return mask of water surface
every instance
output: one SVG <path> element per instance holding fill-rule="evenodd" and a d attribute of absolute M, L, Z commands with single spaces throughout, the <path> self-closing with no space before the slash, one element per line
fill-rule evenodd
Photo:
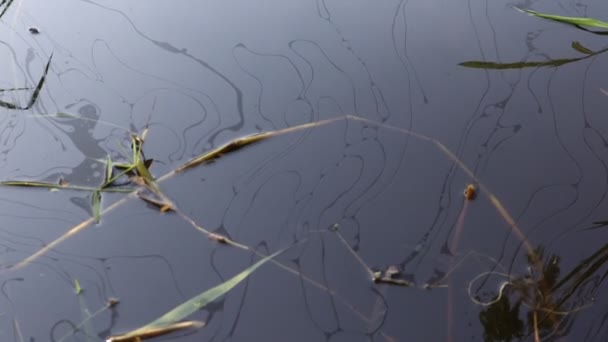
<path fill-rule="evenodd" d="M 192 158 L 241 136 L 319 122 L 314 128 L 298 130 L 254 144 L 159 183 L 163 192 L 190 221 L 173 212 L 161 213 L 156 207 L 134 197 L 23 267 L 11 268 L 93 215 L 90 192 L 3 187 L 0 196 L 1 290 L 0 340 L 10 341 L 82 341 L 99 341 L 145 324 L 193 296 L 232 277 L 259 259 L 253 254 L 212 241 L 190 222 L 266 254 L 288 247 L 277 259 L 293 272 L 268 263 L 224 297 L 189 318 L 207 322 L 204 329 L 176 333 L 159 340 L 196 341 L 380 341 L 548 340 L 601 341 L 606 337 L 606 230 L 593 222 L 606 221 L 608 173 L 608 102 L 604 53 L 561 66 L 497 70 L 468 68 L 459 64 L 469 61 L 508 63 L 582 57 L 571 45 L 575 40 L 593 52 L 607 47 L 608 38 L 520 13 L 512 5 L 560 15 L 608 18 L 608 6 L 596 1 L 452 2 L 411 0 L 382 2 L 344 1 L 145 1 L 14 1 L 0 20 L 0 88 L 35 87 L 51 54 L 53 59 L 41 94 L 32 110 L 0 109 L 0 179 L 63 181 L 96 187 L 103 180 L 106 156 L 127 161 L 131 136 L 149 128 L 144 149 L 158 178 Z M 410 287 L 372 282 L 370 272 L 383 271 L 394 265 Z M 0 100 L 26 104 L 32 91 L 0 92 Z M 124 197 L 120 194 L 103 194 L 104 208 Z M 471 202 L 462 195 L 468 183 L 479 189 Z M 110 296 L 121 301 L 113 309 L 103 309 Z M 76 327 L 89 315 L 89 333 Z M 75 295 L 75 278 L 85 291 Z M 56 117 L 59 112 L 80 118 Z"/>

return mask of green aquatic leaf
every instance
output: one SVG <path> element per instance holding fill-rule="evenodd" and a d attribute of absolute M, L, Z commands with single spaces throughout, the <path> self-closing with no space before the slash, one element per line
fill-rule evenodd
<path fill-rule="evenodd" d="M 63 190 L 89 191 L 92 192 L 96 191 L 101 192 L 109 192 L 130 193 L 136 189 L 124 188 L 108 188 L 102 189 L 84 186 L 72 185 L 65 183 L 52 183 L 48 182 L 28 181 L 10 180 L 12 181 L 0 181 L 0 186 L 32 187 L 37 188 L 46 188 L 52 191 Z"/>
<path fill-rule="evenodd" d="M 1 181 L 0 185 L 9 186 L 35 187 L 40 187 L 54 189 L 64 188 L 65 187 L 57 183 L 44 182 L 30 181 Z"/>
<path fill-rule="evenodd" d="M 59 112 L 54 115 L 50 115 L 48 116 L 53 116 L 59 118 L 64 118 L 79 119 L 83 119 L 85 120 L 89 118 L 83 118 L 79 116 L 69 113 L 63 112 Z"/>
<path fill-rule="evenodd" d="M 74 279 L 75 291 L 77 295 L 81 294 L 83 290 L 78 280 L 79 279 Z"/>
<path fill-rule="evenodd" d="M 260 260 L 232 278 L 212 288 L 207 290 L 192 298 L 171 310 L 159 318 L 142 327 L 123 335 L 108 338 L 107 341 L 111 342 L 136 340 L 142 336 L 148 335 L 150 331 L 158 331 L 171 326 L 204 307 L 224 295 L 264 264 L 284 251 L 286 249 L 282 249 L 271 255 L 265 257 Z"/>
<path fill-rule="evenodd" d="M 573 41 L 571 45 L 572 47 L 572 48 L 581 53 L 589 55 L 594 54 L 595 52 L 583 46 L 580 42 L 576 41 Z"/>
<path fill-rule="evenodd" d="M 573 17 L 563 16 L 548 14 L 530 10 L 514 7 L 515 9 L 527 14 L 538 17 L 559 22 L 568 24 L 576 26 L 588 27 L 601 28 L 608 29 L 608 22 L 601 21 L 596 19 L 584 17 Z"/>
<path fill-rule="evenodd" d="M 589 58 L 599 55 L 608 51 L 608 47 L 597 51 L 592 51 L 584 47 L 579 42 L 573 42 L 572 47 L 586 54 L 585 56 L 577 58 L 561 59 L 552 59 L 544 61 L 523 62 L 500 63 L 496 62 L 474 61 L 466 61 L 458 65 L 470 68 L 495 70 L 516 69 L 520 69 L 534 67 L 538 68 L 541 67 L 557 67 Z"/>
<path fill-rule="evenodd" d="M 0 100 L 0 106 L 9 109 L 14 109 L 27 110 L 31 108 L 35 103 L 44 84 L 51 62 L 53 55 L 51 54 L 47 63 L 44 70 L 43 74 L 40 79 L 27 105 L 28 106 L 23 107 L 16 104 Z M 0 18 L 4 13 L 3 11 L 0 15 Z M 6 12 L 6 7 L 5 10 Z"/>
<path fill-rule="evenodd" d="M 27 106 L 22 109 L 30 109 L 35 103 L 44 84 L 53 56 L 53 54 L 51 54 L 45 67 L 43 74 L 38 83 Z"/>
<path fill-rule="evenodd" d="M 81 329 L 84 334 L 86 342 L 98 342 L 102 341 L 98 336 L 93 326 L 92 320 L 97 314 L 92 314 L 87 305 L 84 296 L 83 290 L 77 280 L 76 278 L 75 283 L 77 286 L 77 291 L 79 304 L 81 313 L 82 321 L 76 328 L 73 333 Z"/>
<path fill-rule="evenodd" d="M 495 62 L 473 61 L 468 61 L 458 64 L 461 66 L 478 69 L 492 69 L 496 70 L 515 69 L 520 69 L 534 67 L 557 67 L 566 64 L 574 62 L 586 58 L 585 56 L 581 58 L 565 59 L 557 59 L 539 62 L 521 62 L 501 63 Z"/>
<path fill-rule="evenodd" d="M 100 222 L 101 210 L 101 192 L 99 191 L 93 191 L 91 194 L 91 202 L 93 214 L 94 221 L 95 223 L 99 223 Z"/>
<path fill-rule="evenodd" d="M 21 87 L 23 88 L 10 88 L 0 89 L 0 92 L 6 92 L 15 91 L 30 90 L 30 88 L 24 87 L 26 88 Z"/>
<path fill-rule="evenodd" d="M 71 336 L 80 331 L 84 334 L 84 342 L 100 342 L 104 341 L 98 336 L 91 321 L 108 307 L 104 307 L 94 313 L 90 311 L 84 297 L 84 291 L 81 286 L 78 280 L 74 278 L 74 285 L 76 294 L 77 294 L 82 320 L 78 325 L 73 327 L 69 332 L 56 342 L 63 342 Z"/>
<path fill-rule="evenodd" d="M 112 183 L 113 173 L 113 163 L 110 155 L 107 156 L 106 164 L 106 168 L 105 172 L 104 183 L 102 186 L 103 187 L 110 185 Z"/>
<path fill-rule="evenodd" d="M 266 132 L 264 133 L 258 133 L 239 138 L 212 150 L 204 153 L 194 158 L 177 168 L 174 172 L 182 172 L 190 168 L 196 167 L 196 166 L 214 161 L 225 154 L 236 151 L 249 145 L 256 143 L 273 136 L 273 132 Z"/>

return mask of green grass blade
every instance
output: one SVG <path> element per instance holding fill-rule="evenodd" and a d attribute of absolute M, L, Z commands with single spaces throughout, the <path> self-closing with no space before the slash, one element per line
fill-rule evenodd
<path fill-rule="evenodd" d="M 9 109 L 17 109 L 18 107 L 18 106 L 12 103 L 7 102 L 0 100 L 0 107 L 3 107 Z"/>
<path fill-rule="evenodd" d="M 83 290 L 78 280 L 79 279 L 74 279 L 75 291 L 77 295 L 78 293 L 78 295 L 82 293 L 83 291 Z"/>
<path fill-rule="evenodd" d="M 111 184 L 113 176 L 113 162 L 110 155 L 107 156 L 105 174 L 104 179 L 104 183 L 102 187 L 104 187 Z"/>
<path fill-rule="evenodd" d="M 199 310 L 224 295 L 264 264 L 284 251 L 285 249 L 281 250 L 263 258 L 243 271 L 227 281 L 201 293 L 176 307 L 159 318 L 142 327 L 123 335 L 108 338 L 107 341 L 126 341 L 130 339 L 136 340 L 139 336 L 146 335 L 147 331 L 160 329 L 170 326 Z"/>
<path fill-rule="evenodd" d="M 576 26 L 600 28 L 608 29 L 608 22 L 601 21 L 596 19 L 583 17 L 572 17 L 555 15 L 547 14 L 530 10 L 514 7 L 515 9 L 527 14 L 545 19 L 551 20 L 559 22 Z"/>
<path fill-rule="evenodd" d="M 65 187 L 56 183 L 45 182 L 29 181 L 1 181 L 0 185 L 7 186 L 11 186 L 32 187 L 40 187 L 54 189 L 60 189 Z"/>
<path fill-rule="evenodd" d="M 199 165 L 211 162 L 219 158 L 225 154 L 236 151 L 242 148 L 273 136 L 272 132 L 266 132 L 264 133 L 257 133 L 234 140 L 210 151 L 204 153 L 192 159 L 176 169 L 175 172 L 181 172 Z"/>
<path fill-rule="evenodd" d="M 557 59 L 539 62 L 524 62 L 502 63 L 493 62 L 475 61 L 468 61 L 458 64 L 461 66 L 478 69 L 492 69 L 496 70 L 515 69 L 520 69 L 534 67 L 557 67 L 566 64 L 574 62 L 586 57 L 581 58 L 567 59 Z"/>
<path fill-rule="evenodd" d="M 0 99 L 0 106 L 9 109 L 14 109 L 27 110 L 31 108 L 35 103 L 44 84 L 50 65 L 53 56 L 52 53 L 48 60 L 43 73 L 28 103 L 26 107 L 22 107 L 13 103 L 2 101 Z M 1 13 L 0 16 L 1 17 L 4 12 Z M 6 7 L 5 10 L 6 12 Z"/>
<path fill-rule="evenodd" d="M 92 320 L 102 312 L 105 311 L 106 307 L 103 308 L 94 313 L 91 313 L 86 303 L 84 296 L 84 291 L 81 286 L 78 280 L 74 278 L 75 292 L 78 297 L 82 320 L 78 325 L 74 327 L 65 335 L 60 339 L 56 342 L 63 342 L 71 336 L 73 336 L 76 332 L 81 331 L 84 333 L 85 337 L 84 342 L 103 342 L 103 340 L 99 338 L 97 333 L 96 333 L 92 323 Z"/>
<path fill-rule="evenodd" d="M 27 106 L 22 109 L 30 109 L 35 103 L 44 84 L 51 62 L 53 55 L 54 54 L 51 54 L 44 70 L 43 74 L 38 83 Z"/>
<path fill-rule="evenodd" d="M 573 41 L 571 45 L 572 48 L 580 53 L 590 55 L 595 53 L 595 52 L 583 46 L 580 42 L 576 41 Z"/>
<path fill-rule="evenodd" d="M 147 181 L 153 184 L 154 180 L 154 179 L 152 175 L 149 171 L 143 159 L 139 158 L 138 157 L 136 165 L 135 164 L 138 175 L 145 179 Z"/>
<path fill-rule="evenodd" d="M 94 221 L 95 223 L 99 223 L 100 222 L 101 204 L 101 192 L 99 191 L 93 191 L 91 195 L 91 202 L 93 214 Z"/>
<path fill-rule="evenodd" d="M 50 190 L 68 190 L 85 191 L 96 192 L 94 191 L 103 192 L 109 192 L 130 193 L 136 189 L 130 188 L 106 188 L 102 189 L 84 186 L 70 185 L 63 185 L 56 183 L 45 182 L 31 181 L 22 181 L 14 180 L 12 181 L 0 181 L 0 186 L 32 187 L 37 188 L 46 188 Z"/>
<path fill-rule="evenodd" d="M 466 61 L 458 65 L 470 68 L 483 69 L 503 70 L 506 69 L 520 69 L 534 67 L 538 68 L 541 67 L 558 67 L 567 64 L 583 60 L 607 52 L 608 48 L 596 51 L 592 51 L 584 47 L 579 42 L 573 42 L 572 47 L 585 54 L 583 57 L 567 59 L 553 59 L 545 61 L 533 62 L 525 62 L 503 63 L 479 61 Z"/>
<path fill-rule="evenodd" d="M 84 296 L 84 292 L 79 283 L 75 278 L 75 282 L 78 299 L 82 318 L 82 322 L 75 328 L 77 328 L 74 332 L 78 330 L 82 330 L 85 335 L 85 342 L 98 342 L 102 341 L 98 336 L 93 326 L 92 319 L 96 316 L 91 313 L 86 303 Z"/>
<path fill-rule="evenodd" d="M 15 91 L 30 90 L 30 88 L 24 87 L 26 88 L 21 87 L 23 88 L 10 88 L 0 89 L 0 92 L 8 92 Z"/>

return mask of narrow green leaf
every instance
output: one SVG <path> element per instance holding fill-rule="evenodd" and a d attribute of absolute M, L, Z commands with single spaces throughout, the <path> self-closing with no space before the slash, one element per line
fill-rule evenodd
<path fill-rule="evenodd" d="M 515 9 L 533 16 L 568 24 L 576 26 L 590 27 L 599 28 L 603 28 L 608 29 L 608 22 L 601 21 L 596 19 L 583 17 L 572 17 L 555 15 L 547 14 L 530 10 L 514 7 Z"/>
<path fill-rule="evenodd" d="M 92 320 L 102 312 L 105 311 L 106 307 L 103 308 L 94 313 L 91 313 L 86 303 L 84 296 L 84 292 L 80 285 L 79 281 L 76 279 L 74 279 L 75 288 L 78 299 L 82 320 L 78 325 L 73 327 L 69 332 L 56 342 L 63 342 L 71 336 L 73 336 L 76 332 L 80 331 L 84 333 L 85 337 L 84 342 L 102 342 L 95 330 L 93 325 Z"/>
<path fill-rule="evenodd" d="M 117 163 L 117 162 L 112 165 L 117 168 L 131 170 L 135 168 L 135 166 L 134 164 L 126 163 Z"/>
<path fill-rule="evenodd" d="M 78 295 L 79 306 L 81 313 L 82 321 L 77 328 L 73 333 L 78 330 L 82 330 L 85 336 L 85 342 L 100 342 L 102 341 L 98 336 L 96 332 L 92 323 L 92 320 L 95 315 L 91 313 L 85 300 L 84 295 L 81 288 L 81 291 Z"/>
<path fill-rule="evenodd" d="M 93 191 L 91 194 L 91 199 L 94 222 L 99 224 L 100 220 L 101 206 L 101 192 L 99 191 Z"/>
<path fill-rule="evenodd" d="M 508 69 L 520 69 L 534 67 L 555 67 L 574 62 L 586 57 L 581 58 L 567 59 L 557 59 L 539 62 L 522 62 L 500 63 L 495 62 L 473 61 L 468 61 L 458 64 L 461 66 L 468 67 L 468 68 L 501 70 Z"/>
<path fill-rule="evenodd" d="M 75 289 L 76 294 L 81 294 L 82 292 L 83 291 L 79 282 L 78 279 L 74 279 Z"/>
<path fill-rule="evenodd" d="M 257 133 L 234 140 L 210 151 L 204 153 L 194 158 L 177 168 L 174 172 L 182 172 L 190 168 L 196 167 L 196 166 L 214 161 L 224 155 L 224 154 L 236 151 L 246 146 L 256 143 L 272 136 L 273 132 L 266 132 L 262 133 Z"/>
<path fill-rule="evenodd" d="M 82 117 L 72 114 L 63 112 L 59 112 L 54 115 L 54 116 L 60 118 L 69 118 L 78 119 L 82 119 Z"/>
<path fill-rule="evenodd" d="M 135 164 L 138 175 L 145 179 L 147 181 L 151 183 L 154 183 L 154 179 L 152 175 L 149 171 L 146 165 L 144 160 L 141 158 L 137 158 L 136 164 Z"/>
<path fill-rule="evenodd" d="M 106 167 L 104 181 L 104 185 L 101 187 L 104 187 L 110 185 L 113 175 L 113 163 L 110 155 L 108 155 L 107 158 L 106 163 Z"/>
<path fill-rule="evenodd" d="M 140 336 L 145 335 L 148 331 L 161 329 L 172 325 L 204 307 L 225 294 L 245 279 L 264 264 L 284 251 L 285 249 L 263 258 L 243 271 L 227 281 L 201 293 L 176 307 L 159 318 L 140 328 L 123 335 L 111 337 L 106 340 L 110 342 L 115 341 L 128 341 L 131 337 L 134 341 Z"/>
<path fill-rule="evenodd" d="M 590 58 L 604 53 L 608 51 L 608 47 L 594 52 L 585 48 L 579 43 L 583 50 L 582 51 L 589 51 L 591 53 L 579 58 L 563 59 L 553 59 L 545 61 L 533 62 L 523 62 L 503 63 L 479 61 L 466 61 L 458 65 L 470 68 L 499 70 L 510 69 L 520 69 L 534 67 L 556 67 Z M 573 47 L 578 42 L 574 42 Z"/>
<path fill-rule="evenodd" d="M 1 181 L 0 185 L 9 186 L 35 187 L 41 187 L 55 189 L 63 188 L 64 187 L 56 183 L 45 182 L 29 181 Z"/>
<path fill-rule="evenodd" d="M 4 92 L 17 91 L 26 90 L 30 90 L 30 88 L 24 87 L 26 88 L 21 87 L 23 88 L 10 88 L 0 89 L 0 92 Z"/>
<path fill-rule="evenodd" d="M 27 187 L 48 188 L 50 191 L 67 190 L 98 192 L 112 192 L 129 193 L 135 190 L 131 188 L 96 188 L 84 186 L 70 185 L 54 183 L 45 182 L 29 181 L 1 181 L 0 186 L 12 186 Z"/>
<path fill-rule="evenodd" d="M 15 109 L 19 108 L 18 106 L 12 103 L 7 102 L 0 100 L 0 107 L 3 107 L 9 109 Z"/>
<path fill-rule="evenodd" d="M 48 60 L 43 73 L 27 105 L 28 106 L 23 107 L 13 103 L 2 101 L 0 99 L 0 106 L 9 109 L 14 109 L 27 110 L 31 108 L 35 103 L 44 84 L 50 65 L 53 56 L 52 53 Z M 0 15 L 0 18 L 4 13 L 3 11 Z M 6 12 L 6 7 L 5 10 Z"/>
<path fill-rule="evenodd" d="M 580 42 L 576 41 L 573 41 L 571 45 L 572 47 L 572 48 L 581 53 L 589 55 L 594 54 L 594 51 L 591 50 L 583 46 Z"/>
<path fill-rule="evenodd" d="M 22 109 L 30 109 L 35 103 L 43 86 L 50 66 L 53 55 L 54 54 L 51 54 L 44 70 L 43 74 L 38 83 L 27 106 Z"/>

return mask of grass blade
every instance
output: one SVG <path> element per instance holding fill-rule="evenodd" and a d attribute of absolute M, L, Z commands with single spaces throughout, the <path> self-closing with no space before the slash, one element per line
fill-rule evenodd
<path fill-rule="evenodd" d="M 283 249 L 263 258 L 240 273 L 225 282 L 205 291 L 176 307 L 159 318 L 140 328 L 123 335 L 109 337 L 106 342 L 112 342 L 135 341 L 149 336 L 151 331 L 158 332 L 173 326 L 176 323 L 180 321 L 214 301 L 228 292 L 264 264 L 285 250 Z M 160 335 L 158 333 L 154 336 Z M 165 333 L 174 331 L 172 330 Z"/>
<path fill-rule="evenodd" d="M 26 87 L 24 88 L 12 88 L 0 89 L 0 92 L 5 92 L 16 91 L 29 90 L 31 89 Z"/>
<path fill-rule="evenodd" d="M 101 210 L 101 192 L 99 191 L 93 191 L 91 195 L 91 202 L 93 214 L 93 218 L 95 224 L 100 222 Z"/>
<path fill-rule="evenodd" d="M 52 191 L 59 190 L 65 190 L 86 191 L 95 192 L 93 191 L 104 192 L 110 192 L 129 193 L 134 191 L 136 189 L 128 188 L 96 188 L 84 186 L 72 185 L 66 182 L 53 183 L 47 182 L 29 181 L 25 181 L 14 180 L 10 181 L 0 181 L 0 186 L 32 187 L 35 188 L 46 188 Z"/>
<path fill-rule="evenodd" d="M 86 342 L 100 342 L 101 340 L 96 333 L 92 323 L 92 319 L 96 316 L 97 313 L 93 314 L 90 311 L 86 303 L 84 296 L 84 291 L 80 285 L 79 281 L 76 279 L 74 279 L 75 286 L 75 290 L 77 295 L 82 317 L 82 322 L 73 330 L 71 334 L 65 336 L 65 338 L 76 332 L 81 329 L 84 334 Z M 63 342 L 63 339 L 60 341 L 58 342 Z"/>
<path fill-rule="evenodd" d="M 265 133 L 259 133 L 243 137 L 232 141 L 192 159 L 176 169 L 175 172 L 178 173 L 190 168 L 198 166 L 198 165 L 214 161 L 223 155 L 237 150 L 270 137 L 273 135 L 270 131 Z"/>
<path fill-rule="evenodd" d="M 135 336 L 130 336 L 124 335 L 111 337 L 106 340 L 106 342 L 140 342 L 144 340 L 164 335 L 177 331 L 187 329 L 196 329 L 205 326 L 205 322 L 195 321 L 185 321 L 181 322 L 177 322 L 167 326 L 156 328 L 151 328 L 143 332 L 139 335 Z"/>
<path fill-rule="evenodd" d="M 106 163 L 106 167 L 104 181 L 104 185 L 101 187 L 104 187 L 110 185 L 113 175 L 113 163 L 110 155 L 108 155 Z"/>
<path fill-rule="evenodd" d="M 7 102 L 0 100 L 0 106 L 9 109 L 14 109 L 27 110 L 31 108 L 35 103 L 44 84 L 50 65 L 53 56 L 52 53 L 48 60 L 43 73 L 26 107 L 22 107 L 13 103 Z M 5 6 L 5 10 L 0 14 L 0 18 L 3 15 L 7 8 Z"/>
<path fill-rule="evenodd" d="M 571 45 L 572 47 L 572 48 L 581 53 L 589 55 L 594 54 L 594 51 L 591 50 L 583 46 L 580 42 L 576 41 L 573 41 Z"/>
<path fill-rule="evenodd" d="M 43 74 L 38 83 L 27 106 L 22 109 L 30 109 L 34 104 L 38 97 L 41 90 L 43 86 L 50 66 L 53 55 L 54 54 L 51 54 L 47 63 L 44 70 Z"/>
<path fill-rule="evenodd" d="M 7 186 L 11 186 L 32 187 L 40 187 L 54 189 L 59 189 L 65 187 L 57 183 L 44 182 L 30 181 L 1 181 L 0 185 Z"/>
<path fill-rule="evenodd" d="M 17 109 L 18 107 L 18 106 L 12 103 L 7 102 L 0 100 L 0 107 L 3 107 L 9 109 Z"/>
<path fill-rule="evenodd" d="M 96 332 L 92 323 L 92 320 L 115 304 L 107 304 L 93 313 L 91 313 L 86 303 L 84 296 L 84 292 L 78 280 L 74 278 L 75 292 L 78 297 L 79 304 L 81 312 L 82 320 L 79 324 L 75 326 L 66 334 L 56 342 L 63 342 L 80 331 L 85 335 L 85 342 L 103 342 Z"/>
<path fill-rule="evenodd" d="M 541 18 L 555 21 L 571 25 L 578 26 L 600 28 L 608 29 L 608 22 L 601 21 L 596 19 L 583 17 L 572 17 L 555 15 L 547 14 L 530 10 L 514 7 L 515 9 L 527 14 Z"/>
<path fill-rule="evenodd" d="M 557 67 L 566 64 L 581 60 L 586 56 L 581 58 L 565 59 L 557 59 L 539 62 L 524 62 L 502 63 L 493 62 L 475 61 L 468 61 L 458 64 L 461 66 L 478 69 L 492 69 L 496 70 L 513 69 L 520 69 L 534 67 Z"/>
<path fill-rule="evenodd" d="M 607 52 L 608 48 L 606 48 L 594 52 L 584 47 L 579 42 L 573 42 L 572 47 L 578 51 L 587 55 L 578 58 L 564 59 L 555 59 L 539 62 L 525 62 L 503 63 L 479 61 L 468 61 L 458 64 L 461 66 L 478 69 L 504 70 L 505 69 L 520 69 L 534 67 L 538 68 L 541 67 L 558 67 L 567 64 L 583 60 Z"/>
<path fill-rule="evenodd" d="M 5 0 L 0 3 L 0 7 L 3 3 L 5 5 L 4 9 L 0 13 L 0 18 L 6 13 L 10 6 L 13 2 L 14 0 Z"/>
<path fill-rule="evenodd" d="M 83 291 L 83 290 L 78 280 L 79 279 L 74 279 L 75 291 L 77 295 L 80 295 Z"/>

